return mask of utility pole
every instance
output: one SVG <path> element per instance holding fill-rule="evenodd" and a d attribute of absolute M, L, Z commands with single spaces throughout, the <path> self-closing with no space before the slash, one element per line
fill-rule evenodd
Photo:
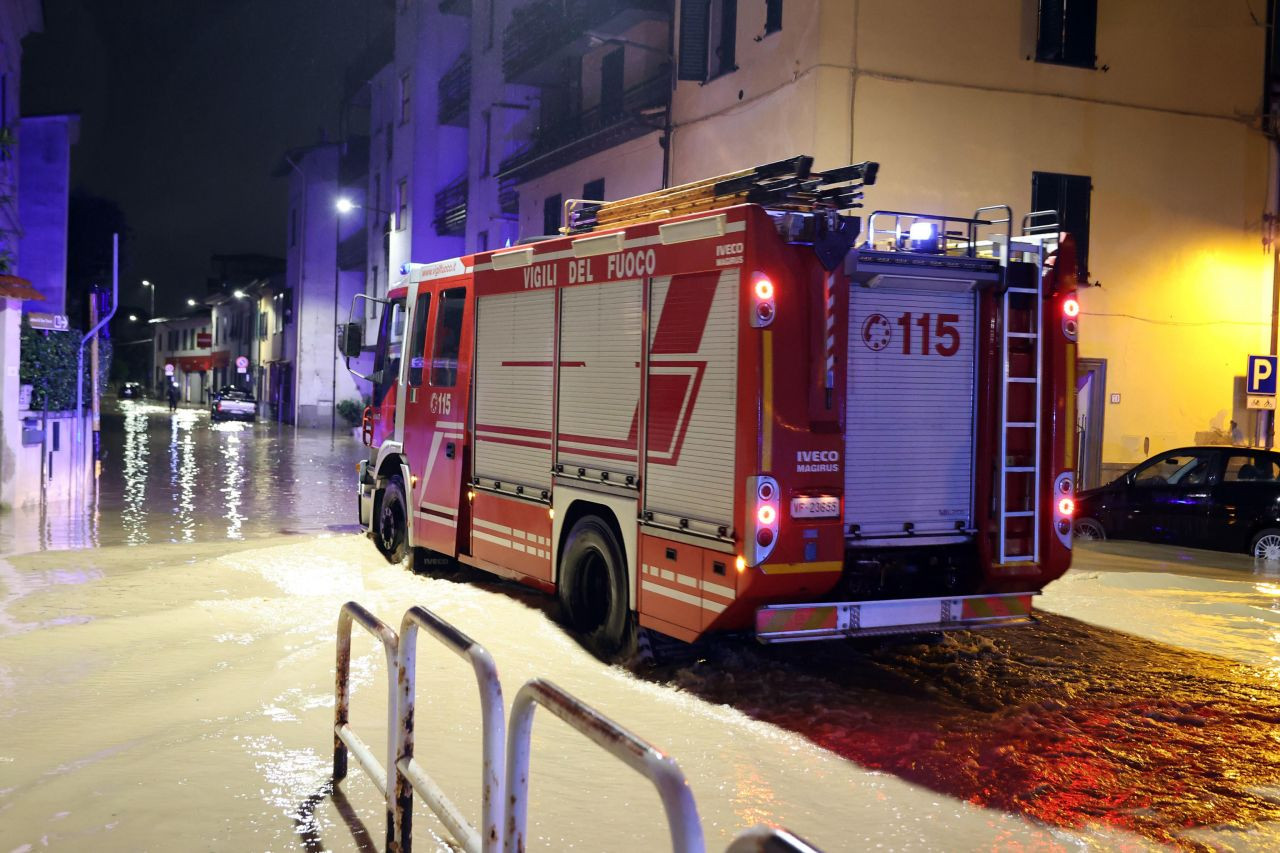
<path fill-rule="evenodd" d="M 96 480 L 100 473 L 100 439 L 99 348 L 100 333 L 95 333 L 90 344 L 90 366 L 92 429 L 92 451 L 94 462 L 94 475 Z M 90 326 L 96 328 L 98 324 L 99 305 L 102 293 L 95 290 L 91 293 L 90 304 Z"/>

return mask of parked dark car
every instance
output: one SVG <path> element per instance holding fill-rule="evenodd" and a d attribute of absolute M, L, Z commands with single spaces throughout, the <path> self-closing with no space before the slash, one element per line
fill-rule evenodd
<path fill-rule="evenodd" d="M 256 418 L 256 402 L 253 396 L 246 391 L 232 386 L 224 386 L 212 395 L 210 412 L 211 420 L 216 421 L 228 419 L 240 419 L 252 421 Z"/>
<path fill-rule="evenodd" d="M 140 383 L 134 382 L 126 382 L 121 386 L 119 394 L 119 399 L 140 399 L 145 396 L 143 387 Z"/>
<path fill-rule="evenodd" d="M 1077 498 L 1075 533 L 1081 539 L 1125 538 L 1244 553 L 1268 560 L 1280 560 L 1280 453 L 1251 448 L 1214 446 L 1178 448 L 1150 458 L 1105 487 L 1083 491 Z"/>

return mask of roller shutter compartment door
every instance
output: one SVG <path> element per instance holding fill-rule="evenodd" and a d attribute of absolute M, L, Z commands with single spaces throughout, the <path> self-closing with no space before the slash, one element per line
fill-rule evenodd
<path fill-rule="evenodd" d="M 974 292 L 854 286 L 850 298 L 845 477 L 845 522 L 865 538 L 902 536 L 910 528 L 916 537 L 951 534 L 972 528 L 973 506 L 976 296 Z"/>
<path fill-rule="evenodd" d="M 477 334 L 475 384 L 476 403 L 475 474 L 483 480 L 491 480 L 544 490 L 550 488 L 553 369 L 554 290 L 531 293 L 522 292 L 479 297 L 477 304 Z"/>

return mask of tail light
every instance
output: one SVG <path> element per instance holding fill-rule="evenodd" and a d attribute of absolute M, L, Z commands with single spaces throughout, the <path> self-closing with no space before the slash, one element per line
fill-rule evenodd
<path fill-rule="evenodd" d="M 1071 341 L 1076 341 L 1078 334 L 1078 318 L 1081 309 L 1075 294 L 1067 294 L 1062 303 L 1062 328 L 1064 336 Z"/>
<path fill-rule="evenodd" d="M 762 272 L 755 272 L 752 277 L 751 293 L 753 305 L 753 309 L 750 316 L 750 325 L 755 328 L 762 328 L 771 325 L 776 315 L 776 288 L 774 282 Z"/>
<path fill-rule="evenodd" d="M 750 514 L 750 521 L 747 539 L 744 543 L 744 558 L 746 565 L 755 566 L 766 560 L 774 548 L 778 539 L 780 519 L 780 490 L 775 479 L 767 476 L 748 477 L 746 496 Z"/>
<path fill-rule="evenodd" d="M 1072 546 L 1073 519 L 1076 509 L 1073 478 L 1071 472 L 1063 472 L 1056 479 L 1054 483 L 1052 499 L 1054 503 L 1054 531 L 1061 543 L 1070 550 Z"/>

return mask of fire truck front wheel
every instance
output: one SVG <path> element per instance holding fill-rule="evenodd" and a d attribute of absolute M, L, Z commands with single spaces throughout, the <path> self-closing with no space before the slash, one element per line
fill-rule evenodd
<path fill-rule="evenodd" d="M 586 516 L 575 523 L 568 535 L 562 557 L 558 591 L 560 601 L 569 625 L 582 634 L 584 643 L 589 649 L 602 658 L 611 659 L 627 653 L 635 635 L 634 625 L 628 602 L 625 561 L 621 547 L 609 524 L 594 516 Z"/>
<path fill-rule="evenodd" d="M 388 481 L 379 501 L 374 526 L 374 540 L 378 549 L 389 562 L 396 564 L 403 563 L 408 552 L 407 537 L 407 518 L 403 485 L 399 476 L 393 476 Z"/>

